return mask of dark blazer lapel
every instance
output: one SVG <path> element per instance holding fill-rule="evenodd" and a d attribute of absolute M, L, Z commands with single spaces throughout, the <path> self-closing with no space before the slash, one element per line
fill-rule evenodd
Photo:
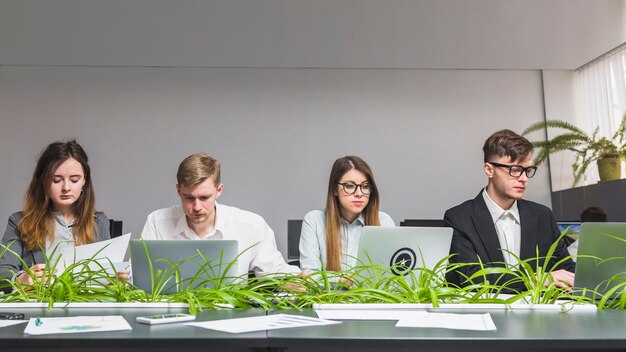
<path fill-rule="evenodd" d="M 482 191 L 474 200 L 474 212 L 472 219 L 476 230 L 488 254 L 489 258 L 488 262 L 504 262 L 504 258 L 501 250 L 500 249 L 500 244 L 492 217 L 483 198 Z"/>
<path fill-rule="evenodd" d="M 520 258 L 523 259 L 533 258 L 537 257 L 536 253 L 537 237 L 537 231 L 538 227 L 537 216 L 534 210 L 524 201 L 520 199 L 517 203 L 520 216 L 521 232 Z"/>

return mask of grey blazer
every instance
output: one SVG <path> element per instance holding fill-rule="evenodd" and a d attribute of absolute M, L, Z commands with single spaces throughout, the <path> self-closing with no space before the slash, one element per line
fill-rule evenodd
<path fill-rule="evenodd" d="M 25 248 L 22 239 L 21 234 L 18 230 L 17 226 L 22 215 L 22 212 L 16 212 L 9 217 L 8 224 L 2 240 L 2 245 L 9 248 L 16 253 L 20 255 L 28 268 L 35 264 L 45 263 L 44 255 L 41 250 L 31 251 Z M 20 259 L 8 251 L 3 254 L 4 248 L 0 246 L 0 281 L 3 279 L 11 280 L 14 274 L 22 270 L 26 269 Z M 110 239 L 109 219 L 101 213 L 96 215 L 95 220 L 97 229 L 98 241 Z M 4 285 L 0 284 L 0 292 Z"/>

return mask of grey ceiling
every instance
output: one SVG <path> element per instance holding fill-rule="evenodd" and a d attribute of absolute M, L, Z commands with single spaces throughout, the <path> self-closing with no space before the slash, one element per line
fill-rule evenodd
<path fill-rule="evenodd" d="M 217 1 L 195 0 L 0 0 L 0 65 L 54 65 L 267 67 L 478 69 L 573 69 L 626 41 L 625 0 L 272 0 L 231 0 Z"/>

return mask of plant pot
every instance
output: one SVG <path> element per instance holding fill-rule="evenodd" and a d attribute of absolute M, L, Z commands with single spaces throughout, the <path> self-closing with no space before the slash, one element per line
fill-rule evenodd
<path fill-rule="evenodd" d="M 613 156 L 609 156 L 603 157 L 597 160 L 597 164 L 599 173 L 600 181 L 606 181 L 617 180 L 621 179 L 621 168 L 622 158 L 618 155 Z"/>

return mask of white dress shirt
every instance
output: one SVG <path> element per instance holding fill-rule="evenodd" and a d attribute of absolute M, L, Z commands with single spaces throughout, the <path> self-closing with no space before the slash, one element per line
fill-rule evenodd
<path fill-rule="evenodd" d="M 273 231 L 261 216 L 241 209 L 216 203 L 215 229 L 204 238 L 207 239 L 214 239 L 237 240 L 240 254 L 238 258 L 237 276 L 245 275 L 249 271 L 254 271 L 257 276 L 276 273 L 300 273 L 299 267 L 287 265 L 282 255 L 277 249 Z M 153 211 L 148 217 L 142 232 L 141 237 L 146 240 L 172 240 L 176 239 L 203 240 L 188 226 L 185 213 L 180 205 Z"/>
<path fill-rule="evenodd" d="M 514 202 L 510 209 L 504 210 L 490 198 L 485 189 L 483 192 L 483 196 L 488 209 L 492 217 L 502 251 L 505 262 L 513 267 L 517 267 L 519 263 L 517 259 L 520 255 L 521 241 L 521 225 L 517 201 Z"/>
<path fill-rule="evenodd" d="M 326 266 L 327 261 L 326 256 L 326 244 L 325 213 L 320 210 L 313 210 L 306 214 L 303 221 L 299 246 L 300 252 L 300 267 L 304 270 L 314 271 Z M 340 261 L 341 270 L 346 270 L 356 265 L 356 258 L 358 251 L 362 229 L 364 225 L 364 220 L 361 214 L 351 224 L 342 219 L 340 228 L 341 234 L 341 247 L 342 251 Z M 391 217 L 383 212 L 379 212 L 379 219 L 381 226 L 394 227 L 395 225 Z"/>

